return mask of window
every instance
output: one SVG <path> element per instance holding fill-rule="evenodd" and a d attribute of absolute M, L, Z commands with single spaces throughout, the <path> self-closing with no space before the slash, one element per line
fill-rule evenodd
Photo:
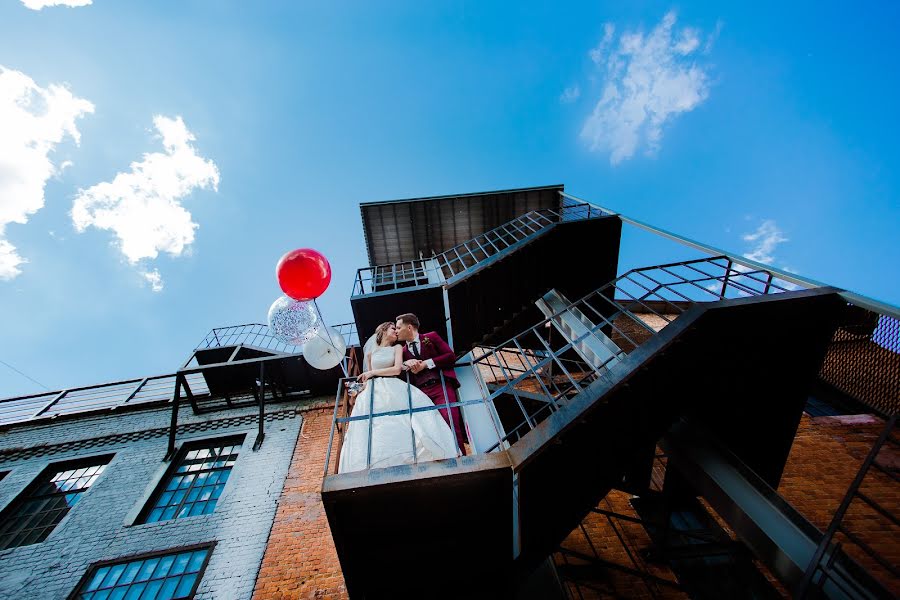
<path fill-rule="evenodd" d="M 212 513 L 229 477 L 242 443 L 243 436 L 235 438 L 226 438 L 185 445 L 173 460 L 172 468 L 163 480 L 137 522 L 146 523 Z"/>
<path fill-rule="evenodd" d="M 107 455 L 53 464 L 43 471 L 0 516 L 0 549 L 4 549 L 38 543 L 46 539 L 56 526 L 94 483 L 111 459 L 113 455 Z"/>
<path fill-rule="evenodd" d="M 192 598 L 198 586 L 212 550 L 212 546 L 205 546 L 135 558 L 122 562 L 97 564 L 90 569 L 75 592 L 69 598 L 81 600 L 136 600 L 140 598 L 152 598 L 156 600 L 168 600 Z"/>

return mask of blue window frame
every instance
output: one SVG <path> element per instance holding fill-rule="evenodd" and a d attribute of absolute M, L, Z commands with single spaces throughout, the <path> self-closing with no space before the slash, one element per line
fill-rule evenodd
<path fill-rule="evenodd" d="M 186 444 L 176 456 L 169 471 L 160 484 L 139 518 L 137 523 L 147 523 L 212 513 L 227 482 L 241 447 L 243 436 L 239 436 Z"/>
<path fill-rule="evenodd" d="M 214 547 L 210 544 L 145 555 L 122 561 L 100 563 L 91 567 L 74 592 L 70 595 L 70 599 L 85 600 L 137 600 L 141 598 L 151 598 L 157 600 L 193 599 Z"/>

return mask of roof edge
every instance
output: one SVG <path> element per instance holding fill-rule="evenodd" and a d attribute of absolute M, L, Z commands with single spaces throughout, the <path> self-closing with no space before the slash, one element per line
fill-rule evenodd
<path fill-rule="evenodd" d="M 520 192 L 543 190 L 564 190 L 564 184 L 551 185 L 495 190 L 475 192 L 470 192 L 458 194 L 447 194 L 435 196 L 421 197 L 417 197 L 402 199 L 374 201 L 360 203 L 360 207 L 374 206 L 397 203 L 403 203 L 438 200 L 450 198 L 458 198 Z"/>

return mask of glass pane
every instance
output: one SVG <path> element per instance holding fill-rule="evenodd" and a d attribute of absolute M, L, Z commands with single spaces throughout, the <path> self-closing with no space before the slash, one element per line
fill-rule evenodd
<path fill-rule="evenodd" d="M 156 567 L 156 569 L 153 573 L 153 579 L 161 579 L 169 574 L 169 569 L 171 569 L 172 565 L 175 561 L 175 556 L 170 555 L 168 556 L 164 556 L 160 559 L 159 563 Z"/>
<path fill-rule="evenodd" d="M 128 563 L 127 567 L 121 578 L 119 580 L 119 585 L 125 585 L 129 584 L 133 582 L 143 563 L 143 561 L 136 561 L 134 562 Z"/>
<path fill-rule="evenodd" d="M 145 561 L 137 577 L 136 576 L 136 581 L 147 581 L 150 577 L 159 561 L 159 558 L 153 558 Z"/>
<path fill-rule="evenodd" d="M 126 566 L 124 563 L 119 565 L 115 565 L 111 567 L 109 572 L 100 587 L 103 588 L 107 588 L 114 587 L 117 583 L 119 579 L 124 571 Z"/>
<path fill-rule="evenodd" d="M 163 584 L 163 580 L 154 580 L 148 583 L 144 593 L 141 597 L 141 600 L 155 600 L 158 592 Z"/>
<path fill-rule="evenodd" d="M 122 600 L 125 596 L 128 590 L 128 586 L 122 586 L 114 589 L 110 595 L 108 600 Z"/>
<path fill-rule="evenodd" d="M 180 577 L 174 577 L 166 580 L 157 595 L 157 600 L 171 600 L 174 596 L 178 585 L 180 581 Z"/>
<path fill-rule="evenodd" d="M 182 577 L 175 594 L 175 598 L 183 598 L 187 597 L 190 593 L 196 579 L 196 575 L 190 574 L 192 575 L 186 575 Z"/>
<path fill-rule="evenodd" d="M 182 574 L 185 570 L 191 557 L 191 553 L 187 552 L 186 553 L 182 553 L 177 556 L 172 567 L 170 571 L 171 576 L 178 575 Z"/>
<path fill-rule="evenodd" d="M 139 599 L 147 584 L 145 583 L 137 583 L 130 587 L 126 596 L 126 600 L 137 600 Z"/>
<path fill-rule="evenodd" d="M 209 550 L 201 550 L 193 552 L 187 571 L 191 573 L 195 573 L 199 571 L 202 566 L 208 551 Z"/>
<path fill-rule="evenodd" d="M 85 587 L 85 591 L 92 591 L 98 588 L 100 584 L 106 576 L 110 569 L 110 567 L 103 567 L 98 569 L 94 575 Z"/>

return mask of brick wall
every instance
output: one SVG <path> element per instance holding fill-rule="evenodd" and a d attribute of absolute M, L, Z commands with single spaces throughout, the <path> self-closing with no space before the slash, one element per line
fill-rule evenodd
<path fill-rule="evenodd" d="M 821 531 L 826 529 L 865 457 L 884 427 L 884 421 L 869 415 L 830 417 L 812 417 L 803 414 L 778 491 L 789 502 Z M 561 546 L 588 556 L 594 556 L 629 568 L 645 570 L 658 577 L 674 580 L 673 572 L 661 566 L 642 561 L 640 550 L 652 544 L 642 526 L 614 519 L 612 523 L 604 516 L 591 514 L 567 538 Z M 900 546 L 897 542 L 897 528 L 858 498 L 851 506 L 842 524 L 891 564 L 900 564 Z M 638 598 L 648 597 L 648 586 L 638 577 L 608 568 L 603 572 L 589 573 L 589 577 L 580 581 L 567 578 L 566 585 L 572 597 L 595 598 L 617 597 Z M 873 468 L 865 478 L 861 490 L 894 515 L 900 513 L 900 487 L 887 475 Z M 844 536 L 840 534 L 834 539 L 842 542 L 844 550 L 900 598 L 900 582 Z M 631 496 L 614 490 L 599 504 L 598 508 L 637 517 L 628 500 Z M 877 463 L 893 473 L 900 471 L 900 453 L 886 445 L 879 454 Z M 758 560 L 754 563 L 782 597 L 789 594 Z M 585 564 L 589 562 L 559 553 L 554 558 L 558 566 Z M 676 590 L 660 586 L 653 589 L 658 597 L 685 597 Z M 737 539 L 724 522 L 704 503 L 709 513 L 732 538 Z M 662 477 L 654 465 L 654 489 L 661 489 Z"/>
<path fill-rule="evenodd" d="M 778 489 L 779 493 L 817 527 L 822 530 L 826 529 L 865 457 L 885 425 L 881 419 L 866 415 L 814 418 L 803 415 Z M 852 504 L 842 524 L 894 565 L 900 564 L 900 545 L 897 541 L 897 529 L 858 498 Z M 886 475 L 872 468 L 864 480 L 861 490 L 893 514 L 900 514 L 900 487 Z M 873 560 L 839 534 L 836 539 L 844 542 L 844 550 L 892 589 L 900 597 L 900 581 L 890 576 Z M 895 473 L 900 469 L 900 455 L 886 444 L 878 458 L 879 464 Z"/>
<path fill-rule="evenodd" d="M 675 575 L 667 565 L 649 563 L 642 558 L 641 550 L 653 545 L 643 525 L 615 518 L 609 519 L 603 515 L 592 513 L 561 544 L 562 548 L 574 551 L 587 557 L 600 558 L 628 569 L 644 571 L 665 581 L 676 582 Z M 649 582 L 637 576 L 611 567 L 601 570 L 586 571 L 575 577 L 564 577 L 564 583 L 571 598 L 582 598 L 586 600 L 602 598 L 643 598 L 688 599 L 687 594 L 663 583 Z M 629 503 L 631 495 L 624 492 L 613 490 L 599 503 L 598 508 L 636 518 L 640 517 Z M 553 557 L 562 575 L 569 568 L 590 564 L 588 560 L 560 552 Z"/>
<path fill-rule="evenodd" d="M 335 599 L 348 597 L 320 493 L 332 413 L 329 408 L 304 412 L 304 424 L 296 445 L 277 511 L 253 596 L 256 600 L 293 599 Z"/>
<path fill-rule="evenodd" d="M 217 541 L 196 597 L 207 599 L 241 599 L 250 597 L 301 423 L 300 413 L 290 407 L 271 407 L 267 416 L 265 441 L 258 451 L 251 450 L 257 431 L 257 417 L 252 409 L 229 411 L 202 416 L 192 415 L 190 409 L 183 410 L 177 443 L 243 433 L 247 434 L 230 478 L 212 514 L 133 526 L 138 512 L 165 471 L 169 410 L 160 409 L 69 420 L 36 426 L 17 426 L 5 432 L 0 443 L 0 471 L 10 471 L 0 483 L 0 508 L 7 506 L 49 463 L 92 455 L 115 454 L 103 473 L 44 542 L 0 551 L 0 598 L 66 599 L 93 563 L 206 542 Z"/>

